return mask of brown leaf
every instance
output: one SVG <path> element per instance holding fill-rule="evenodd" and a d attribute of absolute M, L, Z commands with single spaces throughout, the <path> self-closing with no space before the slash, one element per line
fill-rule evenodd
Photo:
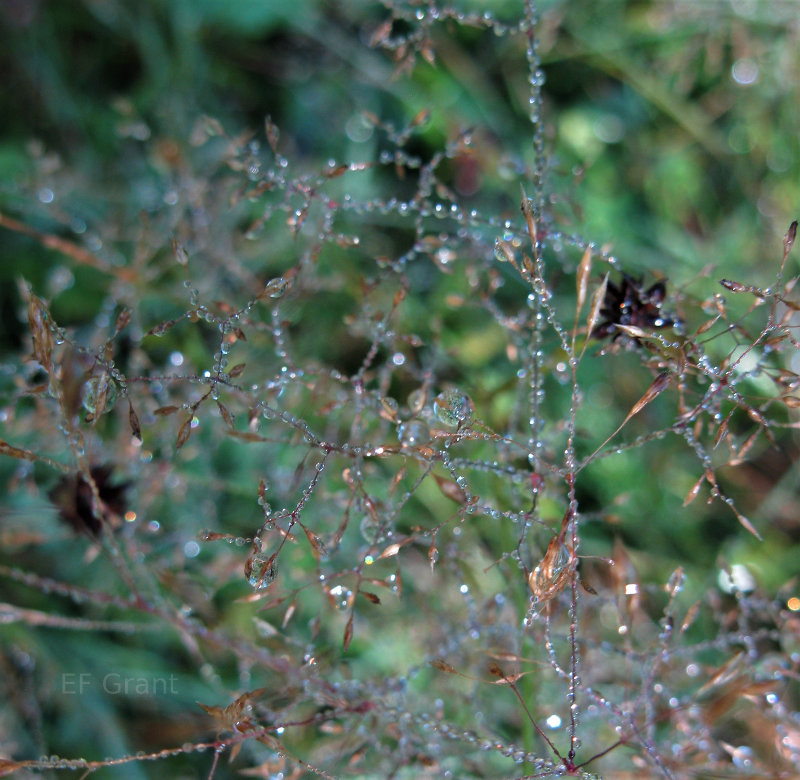
<path fill-rule="evenodd" d="M 576 564 L 576 557 L 574 552 L 563 540 L 560 534 L 550 540 L 548 547 L 542 560 L 528 576 L 529 587 L 537 602 L 545 602 L 554 598 L 568 585 Z"/>
<path fill-rule="evenodd" d="M 320 560 L 320 558 L 327 555 L 327 551 L 325 545 L 318 536 L 304 526 L 302 526 L 306 536 L 312 549 L 313 554 L 316 560 Z"/>
<path fill-rule="evenodd" d="M 247 431 L 240 431 L 230 430 L 226 432 L 231 436 L 245 441 L 256 442 L 265 442 L 269 440 L 267 438 L 255 433 Z"/>
<path fill-rule="evenodd" d="M 120 332 L 130 323 L 131 315 L 130 310 L 124 308 L 119 314 L 116 321 L 115 325 L 115 329 L 116 333 Z"/>
<path fill-rule="evenodd" d="M 795 240 L 798 226 L 797 220 L 794 220 L 791 224 L 785 235 L 783 240 L 784 252 L 783 259 L 785 260 L 791 250 L 792 247 Z"/>
<path fill-rule="evenodd" d="M 27 761 L 21 762 L 11 761 L 13 760 L 0 759 L 0 776 L 10 775 L 20 769 L 30 767 L 32 762 Z"/>
<path fill-rule="evenodd" d="M 536 246 L 537 238 L 536 239 L 537 234 L 532 200 L 527 196 L 523 188 L 522 193 L 521 210 L 525 219 L 529 236 L 534 247 Z"/>
<path fill-rule="evenodd" d="M 684 507 L 691 503 L 698 495 L 703 482 L 706 479 L 705 474 L 703 474 L 690 489 L 687 494 L 684 500 L 683 505 Z"/>
<path fill-rule="evenodd" d="M 171 245 L 174 258 L 180 265 L 186 267 L 188 264 L 188 256 L 184 246 L 174 238 L 171 240 Z"/>
<path fill-rule="evenodd" d="M 396 556 L 398 553 L 402 545 L 399 543 L 392 543 L 383 550 L 378 558 L 381 559 Z"/>
<path fill-rule="evenodd" d="M 436 474 L 432 475 L 443 495 L 456 503 L 463 505 L 467 502 L 467 497 L 462 488 L 455 482 L 442 477 Z"/>
<path fill-rule="evenodd" d="M 616 330 L 624 333 L 627 335 L 637 339 L 653 339 L 655 338 L 654 334 L 650 333 L 639 327 L 630 325 L 615 323 Z"/>
<path fill-rule="evenodd" d="M 591 335 L 595 329 L 600 319 L 600 314 L 606 297 L 609 274 L 606 273 L 601 283 L 592 296 L 591 307 L 587 323 L 587 334 Z"/>
<path fill-rule="evenodd" d="M 370 37 L 368 43 L 369 47 L 375 47 L 387 40 L 391 33 L 393 23 L 393 19 L 389 18 L 376 28 Z M 374 124 L 378 124 L 377 117 Z"/>
<path fill-rule="evenodd" d="M 688 609 L 682 623 L 680 630 L 682 634 L 690 627 L 695 620 L 701 606 L 702 602 L 697 601 Z"/>
<path fill-rule="evenodd" d="M 741 525 L 760 541 L 764 541 L 761 536 L 749 520 L 731 503 L 730 507 L 736 516 Z"/>
<path fill-rule="evenodd" d="M 431 566 L 431 570 L 433 571 L 439 556 L 438 550 L 434 543 L 431 543 L 430 547 L 429 547 L 427 556 Z"/>
<path fill-rule="evenodd" d="M 348 164 L 341 164 L 332 168 L 327 168 L 324 175 L 329 179 L 338 178 L 350 169 Z"/>
<path fill-rule="evenodd" d="M 434 668 L 447 673 L 452 674 L 459 674 L 455 667 L 454 667 L 442 659 L 437 658 L 430 661 L 430 665 Z"/>
<path fill-rule="evenodd" d="M 366 591 L 359 591 L 364 597 L 374 604 L 381 604 L 381 600 L 376 594 Z"/>
<path fill-rule="evenodd" d="M 667 372 L 663 372 L 656 377 L 642 397 L 636 402 L 624 420 L 623 425 L 666 389 L 669 385 L 672 379 L 672 375 Z"/>
<path fill-rule="evenodd" d="M 412 120 L 409 127 L 417 127 L 422 125 L 426 123 L 430 116 L 431 112 L 429 108 L 427 108 L 419 111 Z"/>
<path fill-rule="evenodd" d="M 577 293 L 576 316 L 583 306 L 586 299 L 588 284 L 591 268 L 591 247 L 587 247 L 583 255 L 578 268 L 576 280 L 577 282 Z"/>
<path fill-rule="evenodd" d="M 53 337 L 50 329 L 51 317 L 45 303 L 31 292 L 28 304 L 28 319 L 33 341 L 33 357 L 49 374 L 52 369 L 52 355 L 54 347 Z"/>
<path fill-rule="evenodd" d="M 695 335 L 696 336 L 706 332 L 719 320 L 718 316 L 712 319 L 708 320 L 697 328 Z"/>
<path fill-rule="evenodd" d="M 346 625 L 343 640 L 343 647 L 345 651 L 349 648 L 353 635 L 353 629 L 354 615 L 352 611 Z"/>
<path fill-rule="evenodd" d="M 158 324 L 151 328 L 145 335 L 162 336 L 175 325 L 180 320 L 172 319 Z"/>
<path fill-rule="evenodd" d="M 141 429 L 138 417 L 134 409 L 132 404 L 129 399 L 129 422 L 133 436 L 141 442 L 142 438 Z"/>
<path fill-rule="evenodd" d="M 165 416 L 170 415 L 178 411 L 181 407 L 173 405 L 166 406 L 160 407 L 154 411 L 154 414 L 160 416 Z"/>
<path fill-rule="evenodd" d="M 233 416 L 224 404 L 217 400 L 216 402 L 221 416 L 226 424 L 230 429 L 234 429 L 234 420 Z"/>
<path fill-rule="evenodd" d="M 176 440 L 176 449 L 180 449 L 186 442 L 191 434 L 191 430 L 192 416 L 190 415 L 181 425 L 178 432 Z"/>
<path fill-rule="evenodd" d="M 732 411 L 722 422 L 719 427 L 715 436 L 712 449 L 716 449 L 719 444 L 725 436 L 727 436 L 730 418 L 732 414 Z"/>
<path fill-rule="evenodd" d="M 284 630 L 296 610 L 297 602 L 295 598 L 287 608 L 283 618 L 281 626 Z"/>
<path fill-rule="evenodd" d="M 266 137 L 273 154 L 278 155 L 278 150 L 279 130 L 268 115 L 265 120 L 265 131 Z"/>
<path fill-rule="evenodd" d="M 246 366 L 246 363 L 239 363 L 232 367 L 228 373 L 229 378 L 236 378 L 240 376 L 243 372 Z"/>

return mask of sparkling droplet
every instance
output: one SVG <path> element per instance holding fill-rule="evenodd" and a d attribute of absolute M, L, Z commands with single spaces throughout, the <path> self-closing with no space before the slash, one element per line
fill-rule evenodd
<path fill-rule="evenodd" d="M 288 287 L 289 283 L 288 281 L 282 277 L 277 277 L 272 279 L 266 284 L 264 292 L 270 297 L 276 299 L 282 297 Z"/>
<path fill-rule="evenodd" d="M 424 421 L 415 419 L 404 422 L 398 426 L 398 439 L 403 445 L 411 447 L 427 444 L 430 440 L 431 436 L 429 427 Z"/>
<path fill-rule="evenodd" d="M 420 388 L 415 390 L 410 393 L 407 400 L 408 406 L 412 414 L 419 414 L 425 406 L 427 399 L 425 390 Z"/>
<path fill-rule="evenodd" d="M 341 585 L 337 585 L 332 587 L 329 592 L 335 607 L 340 610 L 345 610 L 349 607 L 353 595 L 351 590 Z"/>
<path fill-rule="evenodd" d="M 377 517 L 367 513 L 363 518 L 360 524 L 360 531 L 365 541 L 371 544 L 380 542 L 387 538 L 386 528 L 383 524 Z"/>
<path fill-rule="evenodd" d="M 266 588 L 274 581 L 277 575 L 277 560 L 261 552 L 257 552 L 250 557 L 246 565 L 245 570 L 248 582 L 254 589 L 259 590 Z"/>
<path fill-rule="evenodd" d="M 83 406 L 86 411 L 91 414 L 108 412 L 113 407 L 118 395 L 116 383 L 112 380 L 108 374 L 105 372 L 99 376 L 93 377 L 86 382 L 84 386 L 83 399 Z"/>
<path fill-rule="evenodd" d="M 474 406 L 469 396 L 457 389 L 451 389 L 441 392 L 434 400 L 433 407 L 435 415 L 439 421 L 446 425 L 456 427 L 468 427 L 474 421 Z"/>

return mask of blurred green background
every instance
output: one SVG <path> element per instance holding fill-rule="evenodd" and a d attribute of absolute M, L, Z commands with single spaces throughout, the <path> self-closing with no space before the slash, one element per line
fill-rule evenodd
<path fill-rule="evenodd" d="M 400 128 L 427 109 L 431 116 L 408 147 L 426 161 L 461 129 L 472 128 L 477 150 L 471 179 L 453 182 L 463 203 L 499 220 L 519 218 L 519 187 L 537 166 L 531 143 L 525 50 L 520 40 L 456 24 L 431 28 L 435 65 L 418 56 L 407 74 L 396 77 L 390 57 L 366 44 L 387 13 L 378 3 L 265 0 L 130 0 L 5 0 L 0 6 L 0 117 L 0 211 L 38 230 L 82 243 L 122 268 L 142 243 L 162 255 L 187 221 L 198 233 L 212 225 L 204 248 L 219 257 L 243 251 L 236 238 L 251 217 L 247 205 L 230 208 L 214 189 L 223 178 L 224 145 L 195 143 L 218 120 L 230 138 L 250 131 L 263 142 L 265 116 L 281 129 L 280 150 L 303 170 L 317 170 L 328 161 L 375 160 L 385 136 L 362 118 L 365 110 Z M 701 324 L 698 303 L 718 291 L 721 276 L 764 287 L 773 283 L 781 259 L 781 239 L 800 206 L 799 23 L 796 3 L 746 0 L 627 2 L 608 0 L 601 5 L 566 0 L 540 3 L 540 53 L 544 72 L 547 227 L 606 246 L 629 273 L 668 278 L 669 309 L 685 319 L 689 330 Z M 765 538 L 761 543 L 745 533 L 727 509 L 698 500 L 682 512 L 682 501 L 701 470 L 680 439 L 664 440 L 597 463 L 581 477 L 578 498 L 586 514 L 584 552 L 608 556 L 615 538 L 628 544 L 645 579 L 662 582 L 679 563 L 692 573 L 699 592 L 716 582 L 719 556 L 746 566 L 771 591 L 795 575 L 800 516 L 797 494 L 797 438 L 780 434 L 777 450 L 760 443 L 750 463 L 719 477 Z M 114 295 L 108 275 L 72 265 L 25 235 L 0 227 L 0 360 L 5 366 L 2 404 L 11 393 L 14 356 L 30 349 L 20 277 L 50 302 L 57 323 L 88 335 Z M 479 408 L 488 410 L 504 377 L 489 330 L 447 310 L 447 295 L 469 293 L 458 279 L 442 276 L 426 300 L 411 303 L 419 332 L 449 349 Z M 636 353 L 623 353 L 586 374 L 587 399 L 578 422 L 598 444 L 622 419 L 650 381 Z M 222 489 L 216 508 L 187 496 L 184 511 L 195 518 L 207 512 L 233 518 L 236 533 L 247 534 L 246 508 L 253 498 L 245 461 L 227 443 L 185 468 L 186 484 L 201 483 L 212 473 Z M 143 314 L 153 323 L 183 313 L 178 275 L 163 274 L 136 291 Z M 208 349 L 197 328 L 151 349 L 164 363 L 179 346 L 191 364 Z M 308 343 L 347 313 L 351 301 L 344 293 L 329 309 L 316 309 Z M 669 424 L 671 410 L 654 406 L 621 437 L 625 440 Z M 378 174 L 349 193 L 355 198 L 413 194 L 416 181 L 403 194 Z M 565 272 L 553 282 L 572 292 L 572 272 L 580 255 L 565 240 L 555 247 Z M 553 374 L 548 381 L 548 425 L 554 425 L 568 407 Z M 352 371 L 359 365 L 355 346 L 325 345 L 332 363 Z M 380 240 L 387 256 L 407 250 L 408 231 L 387 227 Z M 177 187 L 195 188 L 208 224 L 188 204 L 171 209 Z M 13 497 L 8 516 L 42 511 L 43 497 Z M 521 12 L 517 2 L 496 2 L 491 13 L 513 25 Z M 126 750 L 111 728 L 104 745 L 110 754 Z M 0 461 L 3 484 L 11 483 L 17 463 Z M 452 2 L 456 14 L 482 9 L 479 3 Z M 282 271 L 279 258 L 258 269 L 269 277 Z M 79 656 L 86 643 L 81 633 L 65 649 Z M 183 699 L 203 698 L 189 678 Z M 292 243 L 282 235 L 272 248 L 276 257 Z M 797 274 L 797 254 L 790 256 L 786 277 Z M 556 504 L 546 518 L 556 523 L 560 510 Z"/>

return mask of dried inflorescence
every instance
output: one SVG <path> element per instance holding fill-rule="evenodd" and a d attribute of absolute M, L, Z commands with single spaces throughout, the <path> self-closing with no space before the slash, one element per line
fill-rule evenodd
<path fill-rule="evenodd" d="M 89 480 L 81 473 L 65 476 L 50 490 L 49 497 L 58 510 L 59 517 L 76 531 L 98 538 L 106 527 L 115 527 L 119 524 L 127 509 L 127 492 L 130 486 L 128 482 L 119 482 L 114 480 L 114 467 L 110 465 L 91 466 Z"/>
<path fill-rule="evenodd" d="M 600 315 L 603 319 L 594 329 L 591 335 L 599 339 L 611 337 L 612 342 L 622 341 L 631 344 L 641 344 L 634 330 L 648 330 L 673 327 L 680 321 L 661 310 L 666 297 L 666 281 L 658 281 L 645 289 L 641 280 L 623 272 L 619 285 L 608 280 Z"/>

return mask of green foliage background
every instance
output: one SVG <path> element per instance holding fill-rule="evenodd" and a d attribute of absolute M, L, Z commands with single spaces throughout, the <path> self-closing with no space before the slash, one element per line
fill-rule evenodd
<path fill-rule="evenodd" d="M 170 238 L 199 215 L 189 204 L 169 208 L 171 190 L 190 182 L 205 208 L 208 254 L 239 257 L 242 267 L 269 278 L 285 271 L 293 240 L 277 228 L 266 257 L 240 237 L 257 212 L 245 202 L 230 206 L 223 169 L 224 143 L 193 143 L 214 118 L 231 138 L 249 132 L 263 141 L 266 115 L 281 129 L 280 150 L 306 171 L 319 170 L 326 162 L 375 159 L 382 136 L 360 118 L 366 111 L 401 128 L 424 110 L 431 112 L 409 147 L 426 160 L 464 128 L 474 128 L 475 182 L 461 182 L 462 201 L 499 220 L 518 219 L 520 182 L 527 188 L 537 163 L 531 143 L 525 51 L 519 41 L 456 25 L 433 31 L 435 63 L 418 56 L 406 75 L 366 40 L 387 14 L 381 4 L 363 2 L 170 0 L 70 0 L 63 2 L 5 2 L 0 9 L 0 116 L 5 117 L 0 146 L 0 211 L 41 231 L 77 238 L 124 266 L 142 242 L 166 256 Z M 668 2 L 583 2 L 540 2 L 548 201 L 548 227 L 607 246 L 630 274 L 668 278 L 669 308 L 685 319 L 688 331 L 700 325 L 697 303 L 720 291 L 720 277 L 764 287 L 776 278 L 782 237 L 798 210 L 800 30 L 795 2 Z M 578 500 L 587 516 L 582 554 L 609 555 L 616 539 L 624 542 L 645 581 L 661 582 L 683 565 L 697 594 L 715 586 L 721 559 L 745 565 L 770 593 L 795 576 L 799 520 L 796 436 L 781 433 L 777 450 L 761 441 L 748 464 L 720 472 L 721 484 L 765 537 L 759 543 L 720 504 L 680 506 L 701 471 L 675 437 L 596 463 L 582 478 Z M 17 231 L 0 231 L 0 404 L 14 392 L 13 357 L 30 349 L 20 278 L 49 303 L 54 319 L 80 338 L 91 334 L 111 285 L 108 276 L 89 268 L 64 265 L 64 258 Z M 502 336 L 486 321 L 449 308 L 448 296 L 470 294 L 463 278 L 412 270 L 426 295 L 410 300 L 405 315 L 424 339 L 438 342 L 490 425 L 509 413 Z M 252 462 L 246 453 L 203 429 L 201 454 L 183 466 L 175 505 L 156 503 L 149 508 L 179 538 L 181 517 L 216 517 L 228 532 L 247 536 L 253 529 Z M 620 423 L 649 382 L 636 353 L 620 353 L 613 360 L 584 367 L 583 385 L 592 389 L 579 418 L 586 454 Z M 22 553 L 23 565 L 37 571 L 37 555 L 65 581 L 79 580 L 86 540 L 67 536 L 45 499 L 55 477 L 37 465 L 34 480 L 41 492 L 8 488 L 1 507 L 5 527 L 29 524 L 53 534 L 52 544 Z M 33 648 L 43 635 L 14 626 L 3 640 L 43 657 L 64 655 L 92 666 L 103 655 L 108 666 L 165 673 L 175 665 L 175 643 L 154 641 L 146 658 L 139 647 L 65 631 Z M 15 757 L 36 755 L 36 740 L 62 755 L 95 755 L 97 745 L 81 728 L 87 713 L 40 713 L 48 734 L 26 742 L 13 727 Z M 295 309 L 297 349 L 311 354 L 349 309 L 360 280 L 353 269 L 325 308 Z M 153 323 L 181 315 L 186 306 L 178 270 L 154 274 L 134 292 L 142 321 Z M 101 755 L 118 755 L 134 749 L 125 717 L 100 696 L 79 701 L 95 722 L 104 721 Z M 162 364 L 177 349 L 195 366 L 211 351 L 201 328 L 173 332 L 147 349 Z M 398 182 L 379 170 L 352 183 L 342 180 L 340 197 L 409 197 L 418 182 Z M 355 637 L 352 663 L 392 667 L 410 648 L 403 643 L 370 645 Z M 388 222 L 382 235 L 363 248 L 365 269 L 373 257 L 406 251 L 409 233 Z M 422 583 L 406 599 L 386 607 L 385 622 L 414 625 L 428 598 Z M 363 355 L 363 342 L 325 343 L 320 352 L 331 365 L 352 374 Z M 568 388 L 560 395 L 554 350 L 545 417 L 554 430 L 569 411 Z M 164 697 L 159 704 L 185 716 L 184 703 L 209 700 L 204 682 L 185 674 L 180 702 Z M 652 407 L 625 430 L 625 441 L 669 424 L 670 411 Z M 175 591 L 187 593 L 209 573 L 201 567 L 176 574 Z M 177 724 L 172 743 L 197 738 L 204 725 L 199 711 L 195 722 Z M 130 777 L 172 776 L 157 763 L 116 770 Z M 512 24 L 521 11 L 517 2 L 497 2 L 491 12 Z M 225 629 L 249 626 L 249 612 L 226 607 Z M 442 498 L 426 483 L 419 504 L 435 516 Z M 474 532 L 483 547 L 500 551 L 509 545 L 486 531 Z M 18 462 L 2 459 L 0 482 L 13 486 Z M 318 646 L 336 653 L 343 626 L 337 624 Z M 205 281 L 223 301 L 232 288 L 223 276 Z M 39 451 L 46 439 L 32 426 L 27 440 L 13 443 Z M 293 464 L 275 447 L 269 454 L 290 480 Z M 557 525 L 564 507 L 544 501 L 542 515 Z M 211 481 L 217 490 L 196 500 L 192 485 Z M 333 254 L 319 269 L 341 282 Z M 188 778 L 208 765 L 186 756 Z M 124 423 L 109 423 L 109 437 L 124 440 Z M 314 570 L 308 555 L 296 563 L 303 576 Z M 22 591 L 3 595 L 40 608 Z M 728 304 L 744 313 L 749 303 L 733 297 Z M 166 435 L 153 451 L 157 460 L 167 449 Z M 790 259 L 786 277 L 797 274 L 797 254 Z M 213 568 L 214 555 L 203 552 L 198 560 Z M 452 8 L 471 10 L 479 4 L 453 2 Z"/>

